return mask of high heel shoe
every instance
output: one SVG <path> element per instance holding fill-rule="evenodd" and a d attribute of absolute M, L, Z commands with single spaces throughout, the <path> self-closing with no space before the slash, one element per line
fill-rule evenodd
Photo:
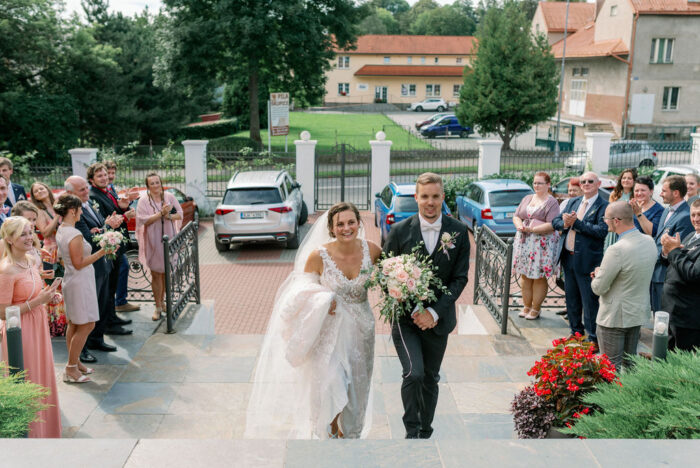
<path fill-rule="evenodd" d="M 541 313 L 541 311 L 540 310 L 536 310 L 531 308 L 530 311 L 530 312 L 525 318 L 525 319 L 530 320 L 534 320 L 539 318 Z"/>
<path fill-rule="evenodd" d="M 162 310 L 160 307 L 156 307 L 155 311 L 152 317 L 152 321 L 157 321 L 161 319 L 163 311 Z"/>
<path fill-rule="evenodd" d="M 81 376 L 77 379 L 70 376 L 68 373 L 64 372 L 63 377 L 63 382 L 68 383 L 80 383 L 78 384 L 86 383 L 91 381 L 91 379 L 85 375 L 84 376 L 81 372 Z M 66 368 L 76 368 L 79 366 L 75 365 L 67 365 Z"/>
<path fill-rule="evenodd" d="M 526 318 L 529 314 L 531 310 L 529 307 L 523 306 L 523 308 L 521 312 L 517 315 L 520 317 Z"/>

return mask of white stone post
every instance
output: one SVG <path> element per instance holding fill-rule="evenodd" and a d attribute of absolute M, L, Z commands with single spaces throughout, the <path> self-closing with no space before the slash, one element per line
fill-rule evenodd
<path fill-rule="evenodd" d="M 700 133 L 691 133 L 692 143 L 692 149 L 691 164 L 696 165 L 700 165 Z"/>
<path fill-rule="evenodd" d="M 87 179 L 87 167 L 89 166 L 97 160 L 97 148 L 76 148 L 68 150 L 68 151 L 71 156 L 72 162 L 72 174 L 80 176 Z"/>
<path fill-rule="evenodd" d="M 597 174 L 602 174 L 607 173 L 609 169 L 610 153 L 610 145 L 613 134 L 608 132 L 585 132 L 586 139 L 587 157 L 591 162 L 591 170 Z M 587 167 L 584 167 L 584 171 L 586 171 Z"/>
<path fill-rule="evenodd" d="M 478 140 L 479 150 L 478 173 L 477 175 L 479 179 L 489 175 L 500 173 L 500 167 L 501 151 L 503 142 L 499 140 Z"/>
<path fill-rule="evenodd" d="M 295 140 L 296 152 L 296 181 L 300 183 L 304 202 L 305 202 L 310 213 L 312 213 L 316 210 L 315 201 L 315 148 L 318 140 L 310 140 L 310 133 L 307 131 L 302 131 L 300 135 L 302 140 Z"/>
<path fill-rule="evenodd" d="M 375 194 L 380 192 L 390 181 L 390 149 L 393 142 L 386 140 L 386 134 L 382 131 L 376 132 L 376 140 L 369 141 L 371 148 L 371 179 L 370 208 L 371 212 L 375 212 L 374 198 Z"/>
<path fill-rule="evenodd" d="M 212 208 L 207 195 L 207 155 L 206 151 L 208 140 L 186 140 L 182 142 L 185 154 L 185 178 L 186 194 L 193 197 L 198 207 L 203 213 L 212 214 Z"/>

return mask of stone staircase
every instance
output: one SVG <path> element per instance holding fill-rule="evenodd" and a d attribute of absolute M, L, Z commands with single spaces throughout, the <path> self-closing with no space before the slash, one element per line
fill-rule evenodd
<path fill-rule="evenodd" d="M 585 132 L 608 132 L 613 134 L 613 139 L 619 138 L 619 135 L 612 123 L 606 122 L 600 121 L 602 122 L 585 122 Z"/>

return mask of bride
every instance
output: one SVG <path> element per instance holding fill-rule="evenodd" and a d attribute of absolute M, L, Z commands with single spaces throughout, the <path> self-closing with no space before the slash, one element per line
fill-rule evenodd
<path fill-rule="evenodd" d="M 254 377 L 254 383 L 247 414 L 245 437 L 266 439 L 275 438 L 291 439 L 308 438 L 358 438 L 367 434 L 371 423 L 371 380 L 374 356 L 375 323 L 364 285 L 372 266 L 382 253 L 380 247 L 364 238 L 359 212 L 353 204 L 342 202 L 335 205 L 318 219 L 297 252 L 294 269 L 278 291 Z"/>

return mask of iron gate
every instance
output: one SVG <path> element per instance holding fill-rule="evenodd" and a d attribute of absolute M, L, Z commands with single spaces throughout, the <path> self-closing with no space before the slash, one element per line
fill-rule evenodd
<path fill-rule="evenodd" d="M 317 151 L 315 163 L 315 185 L 314 189 L 315 209 L 320 210 L 328 209 L 334 204 L 341 201 L 353 202 L 359 210 L 369 210 L 371 201 L 371 150 L 357 150 L 350 145 L 342 143 L 335 146 L 331 151 L 325 152 Z"/>

